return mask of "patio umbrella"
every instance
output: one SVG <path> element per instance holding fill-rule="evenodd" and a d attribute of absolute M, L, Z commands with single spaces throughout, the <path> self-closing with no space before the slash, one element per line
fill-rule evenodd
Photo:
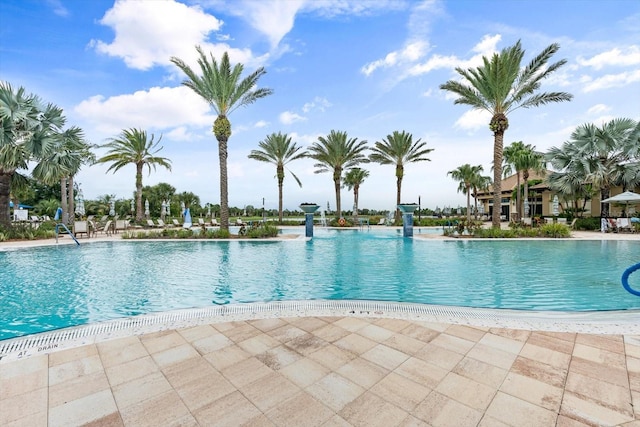
<path fill-rule="evenodd" d="M 149 203 L 147 198 L 145 201 L 145 212 L 144 212 L 146 217 L 149 217 L 150 213 L 149 208 Z"/>
<path fill-rule="evenodd" d="M 183 228 L 190 228 L 192 224 L 192 220 L 189 207 L 188 209 L 187 207 L 183 212 L 184 218 Z"/>
<path fill-rule="evenodd" d="M 170 217 L 170 202 L 171 204 L 170 200 L 167 200 L 166 202 L 165 213 L 166 211 L 166 216 L 169 217 Z"/>
<path fill-rule="evenodd" d="M 134 213 L 135 208 L 134 207 L 134 200 L 132 199 L 130 203 L 130 207 L 131 213 Z"/>
<path fill-rule="evenodd" d="M 626 191 L 622 193 L 606 199 L 602 200 L 602 203 L 616 203 L 625 204 L 625 211 L 628 217 L 628 208 L 629 204 L 640 203 L 640 194 L 635 193 L 630 191 Z"/>
<path fill-rule="evenodd" d="M 559 201 L 557 195 L 554 195 L 552 203 L 552 212 L 553 216 L 558 216 L 559 214 Z"/>
<path fill-rule="evenodd" d="M 111 200 L 110 203 L 110 208 L 109 215 L 111 216 L 115 216 L 115 200 Z"/>
<path fill-rule="evenodd" d="M 85 216 L 85 208 L 82 190 L 79 190 L 77 196 L 77 200 L 75 209 L 75 213 L 81 217 Z"/>

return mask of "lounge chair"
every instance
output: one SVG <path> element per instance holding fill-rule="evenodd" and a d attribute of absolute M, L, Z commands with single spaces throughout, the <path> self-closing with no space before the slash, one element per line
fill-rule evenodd
<path fill-rule="evenodd" d="M 618 230 L 619 231 L 623 231 L 632 232 L 632 227 L 630 222 L 628 218 L 618 218 L 616 221 L 616 226 Z"/>
<path fill-rule="evenodd" d="M 240 226 L 246 226 L 246 223 L 243 222 L 241 218 L 238 218 L 235 225 Z"/>
<path fill-rule="evenodd" d="M 562 224 L 567 225 L 567 218 L 560 217 L 556 219 L 558 224 Z"/>
<path fill-rule="evenodd" d="M 157 227 L 162 228 L 168 228 L 167 223 L 166 225 L 162 219 L 158 219 L 157 222 Z"/>
<path fill-rule="evenodd" d="M 207 226 L 206 225 L 206 224 L 203 218 L 198 218 L 198 226 L 203 227 Z"/>
<path fill-rule="evenodd" d="M 174 218 L 173 220 L 172 218 L 172 223 L 174 227 L 181 227 L 181 225 L 178 220 Z"/>
<path fill-rule="evenodd" d="M 386 219 L 384 218 L 380 218 L 379 223 L 378 221 L 377 225 L 385 225 L 386 223 Z"/>
<path fill-rule="evenodd" d="M 116 234 L 119 230 L 127 230 L 129 226 L 129 222 L 130 221 L 117 219 L 115 223 L 115 230 Z"/>
<path fill-rule="evenodd" d="M 212 218 L 211 221 L 211 225 L 214 226 L 218 226 L 220 225 L 215 218 Z"/>
<path fill-rule="evenodd" d="M 145 221 L 147 222 L 147 226 L 151 228 L 155 228 L 157 225 L 152 221 L 154 220 L 148 219 Z"/>
<path fill-rule="evenodd" d="M 103 231 L 107 236 L 113 234 L 114 232 L 114 225 L 112 220 L 107 220 L 104 226 L 101 231 Z"/>
<path fill-rule="evenodd" d="M 553 224 L 553 218 L 547 217 L 544 218 L 545 224 Z"/>

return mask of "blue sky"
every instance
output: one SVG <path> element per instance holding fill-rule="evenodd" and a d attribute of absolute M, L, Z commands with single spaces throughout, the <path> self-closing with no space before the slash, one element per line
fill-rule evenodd
<path fill-rule="evenodd" d="M 284 132 L 305 147 L 335 128 L 372 145 L 396 130 L 404 130 L 428 143 L 431 161 L 406 166 L 402 202 L 416 202 L 420 195 L 422 207 L 465 206 L 466 200 L 447 173 L 465 163 L 482 165 L 489 176 L 494 145 L 488 116 L 454 104 L 451 96 L 439 90 L 439 85 L 457 76 L 453 68 L 479 66 L 481 59 L 521 40 L 528 61 L 552 42 L 562 46 L 554 61 L 565 58 L 569 63 L 544 82 L 542 90 L 572 92 L 574 101 L 513 112 L 504 145 L 520 140 L 545 151 L 566 141 L 575 127 L 586 122 L 600 123 L 618 117 L 640 118 L 640 3 L 632 0 L 594 1 L 501 1 L 459 0 L 455 1 L 239 0 L 226 2 L 215 0 L 3 0 L 0 4 L 0 79 L 22 87 L 63 108 L 70 124 L 83 128 L 90 142 L 100 145 L 126 128 L 140 128 L 163 138 L 161 155 L 172 159 L 172 172 L 161 169 L 143 177 L 145 186 L 167 181 L 179 191 L 193 191 L 204 203 L 219 203 L 218 153 L 211 128 L 215 115 L 208 105 L 180 83 L 185 76 L 168 60 L 174 55 L 195 66 L 196 44 L 218 57 L 227 50 L 233 62 L 243 62 L 247 71 L 263 65 L 267 71 L 259 85 L 273 89 L 274 94 L 230 115 L 233 133 L 229 141 L 229 201 L 232 206 L 254 205 L 277 209 L 275 167 L 246 158 L 269 133 Z M 295 209 L 299 203 L 311 201 L 336 208 L 331 174 L 315 174 L 312 159 L 293 162 L 289 168 L 303 181 L 300 189 L 291 177 L 285 178 L 284 208 Z M 106 175 L 107 165 L 85 166 L 77 178 L 87 199 L 109 194 L 129 199 L 134 191 L 134 166 Z M 391 209 L 395 204 L 394 167 L 367 164 L 370 176 L 360 189 L 360 207 Z M 352 196 L 345 188 L 342 193 L 343 208 L 351 207 Z"/>

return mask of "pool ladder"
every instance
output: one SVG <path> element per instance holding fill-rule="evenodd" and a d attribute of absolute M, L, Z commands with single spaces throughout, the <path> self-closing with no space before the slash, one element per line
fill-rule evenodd
<path fill-rule="evenodd" d="M 56 245 L 58 242 L 58 235 L 60 226 L 62 226 L 67 232 L 79 247 L 80 243 L 74 235 L 64 223 L 57 223 L 55 227 L 55 233 Z"/>

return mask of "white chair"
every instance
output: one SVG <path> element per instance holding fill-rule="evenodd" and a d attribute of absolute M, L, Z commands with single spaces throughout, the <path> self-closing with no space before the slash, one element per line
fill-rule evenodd
<path fill-rule="evenodd" d="M 560 217 L 556 219 L 558 224 L 562 224 L 567 225 L 567 218 Z"/>
<path fill-rule="evenodd" d="M 89 236 L 89 229 L 88 222 L 86 221 L 75 221 L 74 223 L 73 232 L 76 237 L 80 234 L 85 234 L 88 238 Z"/>
<path fill-rule="evenodd" d="M 522 219 L 522 223 L 526 226 L 532 226 L 532 218 L 530 217 L 525 217 L 523 218 Z"/>

